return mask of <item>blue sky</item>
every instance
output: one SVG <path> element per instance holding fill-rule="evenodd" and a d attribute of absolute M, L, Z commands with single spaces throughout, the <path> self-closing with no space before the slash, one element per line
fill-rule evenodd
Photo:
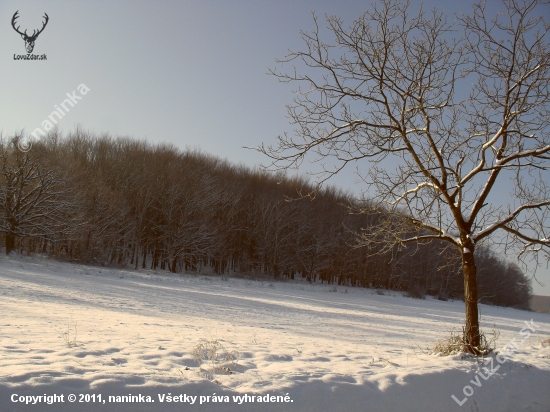
<path fill-rule="evenodd" d="M 275 59 L 284 57 L 289 49 L 302 49 L 300 31 L 313 29 L 312 10 L 318 15 L 335 14 L 350 23 L 369 7 L 370 1 L 341 0 L 271 1 L 236 0 L 180 1 L 23 1 L 3 0 L 0 4 L 0 129 L 5 136 L 21 130 L 32 131 L 81 83 L 91 89 L 57 125 L 62 132 L 69 132 L 77 125 L 96 133 L 108 133 L 113 136 L 129 136 L 154 142 L 170 142 L 181 148 L 197 148 L 237 163 L 253 166 L 266 161 L 262 155 L 242 146 L 255 147 L 263 142 L 273 144 L 277 135 L 293 130 L 287 119 L 285 106 L 292 100 L 292 87 L 267 74 L 269 68 L 276 66 Z M 30 31 L 41 26 L 43 12 L 48 13 L 50 19 L 47 27 L 37 40 L 33 54 L 47 54 L 47 61 L 13 61 L 13 54 L 25 54 L 24 42 L 11 27 L 10 22 L 15 10 L 19 10 L 18 24 Z M 453 13 L 470 12 L 471 2 L 441 1 L 424 1 L 425 8 L 436 7 L 453 18 Z M 361 191 L 351 168 L 338 175 L 331 183 L 357 193 Z M 537 275 L 547 286 L 543 288 L 534 283 L 536 293 L 550 295 L 550 271 L 542 268 Z M 489 11 L 501 9 L 498 0 L 488 0 Z M 300 172 L 313 171 L 313 166 L 305 164 Z M 413 8 L 418 8 L 421 2 L 412 0 Z"/>

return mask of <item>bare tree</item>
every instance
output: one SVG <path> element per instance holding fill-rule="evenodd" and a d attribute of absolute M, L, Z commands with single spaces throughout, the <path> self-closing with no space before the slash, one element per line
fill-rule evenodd
<path fill-rule="evenodd" d="M 48 164 L 42 145 L 38 146 L 31 152 L 23 152 L 18 149 L 18 142 L 22 135 L 17 135 L 7 142 L 0 139 L 0 229 L 5 235 L 6 255 L 16 248 L 16 238 L 35 238 L 53 240 L 60 234 L 67 234 L 70 230 L 70 224 L 74 203 L 63 185 L 63 181 L 59 168 Z"/>
<path fill-rule="evenodd" d="M 300 64 L 289 72 L 272 71 L 281 81 L 299 83 L 293 104 L 287 106 L 289 115 L 296 127 L 296 136 L 280 135 L 276 146 L 260 146 L 259 150 L 272 159 L 271 169 L 298 167 L 305 158 L 330 161 L 333 167 L 325 167 L 319 179 L 320 184 L 353 161 L 370 160 L 369 169 L 362 176 L 381 216 L 378 225 L 361 234 L 362 245 L 378 244 L 384 251 L 413 242 L 446 241 L 459 252 L 462 263 L 465 289 L 466 323 L 464 333 L 464 349 L 479 354 L 480 336 L 474 251 L 478 243 L 490 236 L 521 257 L 550 249 L 548 176 L 550 144 L 549 109 L 549 26 L 542 16 L 548 16 L 549 4 L 546 0 L 504 0 L 502 13 L 489 20 L 483 3 L 474 4 L 471 16 L 459 16 L 454 24 L 436 11 L 411 13 L 409 5 L 392 0 L 383 0 L 346 28 L 339 17 L 327 17 L 328 31 L 334 35 L 334 44 L 323 41 L 317 19 L 312 33 L 302 32 L 306 50 L 290 53 L 281 63 Z M 494 192 L 512 186 L 510 203 L 502 204 Z"/>

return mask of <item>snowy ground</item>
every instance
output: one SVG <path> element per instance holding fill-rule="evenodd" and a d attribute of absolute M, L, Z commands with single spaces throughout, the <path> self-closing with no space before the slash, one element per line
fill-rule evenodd
<path fill-rule="evenodd" d="M 370 290 L 301 283 L 263 282 L 238 279 L 108 269 L 61 263 L 41 257 L 0 257 L 0 411 L 264 411 L 543 411 L 550 412 L 550 315 L 481 305 L 482 327 L 488 331 L 494 326 L 501 331 L 498 348 L 515 341 L 509 352 L 510 359 L 491 357 L 487 360 L 429 355 L 425 349 L 463 323 L 463 303 L 408 299 L 395 294 L 379 296 Z M 214 340 L 220 342 L 226 350 L 239 352 L 238 364 L 226 364 L 230 372 L 194 361 L 192 351 L 198 344 Z M 25 396 L 63 395 L 64 402 L 25 404 Z M 154 403 L 113 403 L 109 396 L 150 396 Z M 191 395 L 186 404 L 167 402 L 168 396 Z M 257 403 L 268 394 L 290 402 Z M 96 402 L 78 402 L 83 394 L 95 395 Z M 254 403 L 242 401 L 245 394 L 254 396 Z M 69 393 L 78 396 L 75 404 L 68 401 Z M 533 319 L 530 329 L 524 322 Z"/>

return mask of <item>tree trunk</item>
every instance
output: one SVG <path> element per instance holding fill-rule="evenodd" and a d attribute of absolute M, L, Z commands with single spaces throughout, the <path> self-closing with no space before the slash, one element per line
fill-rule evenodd
<path fill-rule="evenodd" d="M 463 253 L 462 260 L 464 279 L 464 297 L 466 313 L 464 336 L 464 351 L 479 354 L 480 339 L 479 326 L 477 288 L 476 267 L 473 252 Z"/>
<path fill-rule="evenodd" d="M 6 255 L 9 255 L 15 248 L 15 235 L 11 232 L 7 232 L 5 236 Z"/>
<path fill-rule="evenodd" d="M 173 259 L 171 263 L 170 272 L 172 273 L 176 273 L 178 258 L 177 254 Z"/>

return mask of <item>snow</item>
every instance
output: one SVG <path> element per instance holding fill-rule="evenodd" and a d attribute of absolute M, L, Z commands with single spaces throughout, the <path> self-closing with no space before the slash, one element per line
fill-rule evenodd
<path fill-rule="evenodd" d="M 452 239 L 453 242 L 458 245 L 461 245 L 461 241 L 460 238 L 452 235 L 444 229 L 441 229 L 441 237 L 446 237 Z"/>
<path fill-rule="evenodd" d="M 399 197 L 393 202 L 390 202 L 390 204 L 394 205 L 399 203 L 401 200 L 405 199 L 408 195 L 412 193 L 416 193 L 420 190 L 425 187 L 430 187 L 436 190 L 440 189 L 434 184 L 430 182 L 423 182 L 419 184 L 414 188 L 410 189 L 406 191 Z"/>
<path fill-rule="evenodd" d="M 381 296 L 367 289 L 296 282 L 257 281 L 212 276 L 167 274 L 163 272 L 121 270 L 62 263 L 42 257 L 0 257 L 0 410 L 5 411 L 233 411 L 511 411 L 549 411 L 550 403 L 550 315 L 480 305 L 482 328 L 489 332 L 494 326 L 501 331 L 497 347 L 512 346 L 513 354 L 500 365 L 494 355 L 485 360 L 467 357 L 461 354 L 446 357 L 427 354 L 427 347 L 462 326 L 464 303 L 408 299 L 395 292 Z M 212 373 L 207 364 L 199 365 L 191 353 L 199 343 L 214 340 L 220 342 L 228 351 L 238 351 L 238 361 Z M 64 403 L 27 405 L 10 399 L 53 394 L 64 395 Z M 69 394 L 101 394 L 105 404 L 66 401 Z M 108 396 L 150 396 L 155 402 L 109 403 Z M 285 396 L 293 402 L 257 403 L 257 396 Z M 166 402 L 168 395 L 189 402 L 196 395 L 194 405 Z M 200 396 L 213 396 L 223 402 L 200 402 Z M 495 364 L 493 375 L 487 374 L 489 360 Z M 255 403 L 243 402 L 245 395 L 255 397 Z M 452 397 L 465 402 L 461 407 Z"/>

